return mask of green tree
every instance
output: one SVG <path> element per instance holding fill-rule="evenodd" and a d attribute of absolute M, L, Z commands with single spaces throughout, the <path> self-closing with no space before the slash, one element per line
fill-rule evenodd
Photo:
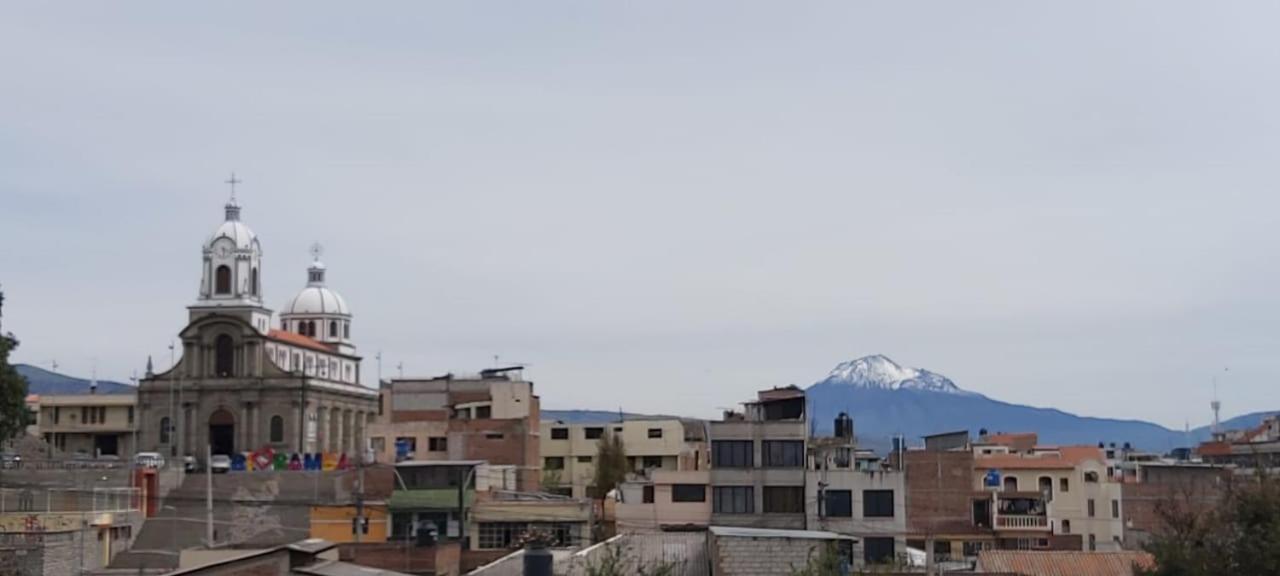
<path fill-rule="evenodd" d="M 1220 503 L 1213 507 L 1195 506 L 1188 500 L 1169 498 L 1159 503 L 1156 509 L 1159 525 L 1145 547 L 1154 557 L 1156 566 L 1143 574 L 1150 576 L 1209 576 L 1225 574 L 1247 574 L 1255 576 L 1280 575 L 1280 483 L 1258 465 L 1259 473 L 1252 478 L 1228 478 Z"/>
<path fill-rule="evenodd" d="M 29 418 L 25 403 L 28 387 L 26 379 L 17 372 L 9 362 L 9 353 L 18 346 L 18 341 L 10 334 L 0 332 L 0 442 L 6 441 L 22 434 Z M 3 292 L 0 292 L 0 318 L 2 318 L 4 297 Z"/>
<path fill-rule="evenodd" d="M 626 453 L 620 434 L 608 434 L 599 440 L 594 470 L 593 483 L 596 497 L 603 501 L 609 492 L 617 488 L 620 483 L 624 481 L 628 470 Z"/>

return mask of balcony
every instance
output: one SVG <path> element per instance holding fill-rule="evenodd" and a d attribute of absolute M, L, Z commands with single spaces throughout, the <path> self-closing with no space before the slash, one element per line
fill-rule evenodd
<path fill-rule="evenodd" d="M 1049 530 L 1049 524 L 1047 516 L 1022 515 L 996 515 L 996 529 L 1001 530 Z"/>

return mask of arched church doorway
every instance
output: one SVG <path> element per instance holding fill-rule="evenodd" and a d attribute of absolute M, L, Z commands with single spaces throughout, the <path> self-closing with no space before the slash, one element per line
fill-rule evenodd
<path fill-rule="evenodd" d="M 209 421 L 209 441 L 213 454 L 220 454 L 229 455 L 234 454 L 234 417 L 228 410 L 220 408 L 211 415 Z"/>

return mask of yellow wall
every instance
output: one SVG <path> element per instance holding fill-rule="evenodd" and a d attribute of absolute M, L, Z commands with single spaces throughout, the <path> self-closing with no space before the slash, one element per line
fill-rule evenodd
<path fill-rule="evenodd" d="M 337 543 L 355 542 L 355 536 L 352 532 L 352 521 L 356 514 L 355 506 L 312 506 L 311 514 L 310 537 L 322 539 Z M 365 516 L 369 518 L 369 533 L 360 535 L 360 542 L 387 542 L 389 527 L 388 513 L 384 504 L 365 505 Z"/>

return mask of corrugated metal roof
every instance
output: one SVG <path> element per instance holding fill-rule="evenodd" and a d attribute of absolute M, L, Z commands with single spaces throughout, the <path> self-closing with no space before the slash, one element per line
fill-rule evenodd
<path fill-rule="evenodd" d="M 1135 565 L 1145 568 L 1154 567 L 1154 559 L 1149 553 L 1128 551 L 1120 552 L 1048 551 L 1012 551 L 990 550 L 980 552 L 978 564 L 979 571 L 1016 573 L 1025 576 L 1133 576 Z"/>

